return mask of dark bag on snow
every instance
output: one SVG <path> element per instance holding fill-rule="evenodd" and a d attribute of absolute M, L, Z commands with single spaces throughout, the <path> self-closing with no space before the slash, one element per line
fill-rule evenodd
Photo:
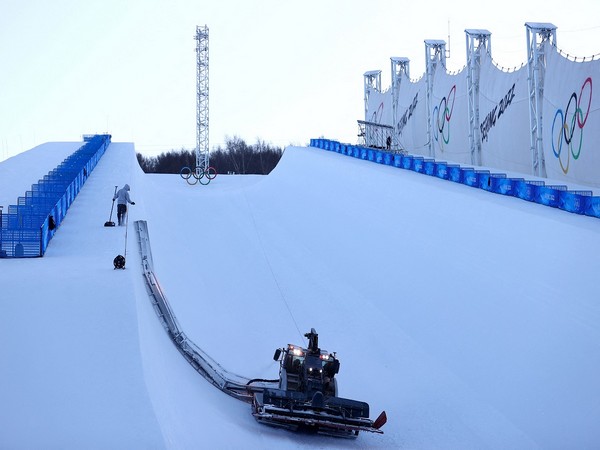
<path fill-rule="evenodd" d="M 124 269 L 125 265 L 125 260 L 124 256 L 120 255 L 119 255 L 115 257 L 113 262 L 115 270 L 116 269 Z"/>

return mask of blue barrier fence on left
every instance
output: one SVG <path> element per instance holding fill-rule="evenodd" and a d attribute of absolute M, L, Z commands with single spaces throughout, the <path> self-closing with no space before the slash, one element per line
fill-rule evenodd
<path fill-rule="evenodd" d="M 16 205 L 9 205 L 7 210 L 3 215 L 0 210 L 0 258 L 10 258 L 39 257 L 43 256 L 50 241 L 60 225 L 73 201 L 111 142 L 111 135 L 87 135 L 83 137 L 84 143 L 81 147 L 36 183 L 31 186 L 31 190 L 26 192 L 24 197 L 19 197 Z"/>
<path fill-rule="evenodd" d="M 542 180 L 529 180 L 522 178 L 513 178 L 501 173 L 493 173 L 487 170 L 463 166 L 420 156 L 401 153 L 395 153 L 382 149 L 377 149 L 342 143 L 324 138 L 310 139 L 310 146 L 381 164 L 408 170 L 463 184 L 498 194 L 511 196 L 543 205 L 558 208 L 568 212 L 600 218 L 600 196 L 594 196 L 592 191 L 584 190 L 569 190 L 567 186 L 561 185 L 548 185 Z"/>

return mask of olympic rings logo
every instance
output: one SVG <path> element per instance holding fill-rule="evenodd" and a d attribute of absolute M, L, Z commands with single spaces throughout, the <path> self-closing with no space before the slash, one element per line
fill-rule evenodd
<path fill-rule="evenodd" d="M 433 113 L 433 118 L 435 122 L 435 140 L 439 143 L 440 149 L 443 149 L 443 145 L 449 143 L 450 133 L 450 120 L 452 116 L 456 94 L 456 85 L 453 85 L 447 97 L 443 97 L 439 105 L 434 108 Z M 439 140 L 439 136 L 441 136 L 441 141 Z"/>
<path fill-rule="evenodd" d="M 382 118 L 384 106 L 384 104 L 385 103 L 381 102 L 377 110 L 373 112 L 371 122 L 376 123 L 380 123 Z"/>
<path fill-rule="evenodd" d="M 564 174 L 568 173 L 571 155 L 575 161 L 579 158 L 582 146 L 583 128 L 587 121 L 590 110 L 592 99 L 592 80 L 589 76 L 582 85 L 579 96 L 574 91 L 571 95 L 564 112 L 562 109 L 557 109 L 553 120 L 552 129 L 552 149 L 555 156 L 559 161 L 560 166 Z M 565 152 L 566 156 L 566 165 L 563 161 L 563 142 L 567 148 Z M 582 99 L 586 100 L 582 106 Z"/>

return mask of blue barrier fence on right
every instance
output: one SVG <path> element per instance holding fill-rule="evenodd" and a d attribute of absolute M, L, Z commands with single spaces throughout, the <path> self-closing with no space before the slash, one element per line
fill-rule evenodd
<path fill-rule="evenodd" d="M 0 258 L 40 257 L 44 255 L 49 242 L 54 235 L 65 216 L 67 211 L 90 174 L 97 164 L 112 140 L 110 135 L 92 135 L 84 137 L 84 144 L 76 151 L 36 183 L 31 186 L 31 190 L 26 192 L 24 197 L 18 197 L 16 205 L 9 205 L 7 213 L 3 214 L 0 209 Z"/>
<path fill-rule="evenodd" d="M 568 212 L 600 218 L 600 196 L 594 196 L 592 191 L 584 190 L 569 190 L 567 186 L 547 184 L 543 181 L 509 177 L 503 173 L 497 173 L 486 170 L 458 165 L 421 156 L 389 152 L 389 151 L 341 143 L 336 141 L 320 138 L 310 140 L 310 146 L 382 164 L 404 169 L 482 189 L 493 193 L 511 196 L 543 205 L 558 208 Z"/>

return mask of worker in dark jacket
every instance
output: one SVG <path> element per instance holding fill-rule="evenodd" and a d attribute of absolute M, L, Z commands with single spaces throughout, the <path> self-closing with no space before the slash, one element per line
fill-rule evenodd
<path fill-rule="evenodd" d="M 124 187 L 116 192 L 112 201 L 117 200 L 117 209 L 118 225 L 121 226 L 125 224 L 125 216 L 127 213 L 127 202 L 135 206 L 135 202 L 131 201 L 129 193 L 131 187 L 127 184 L 125 184 Z"/>

